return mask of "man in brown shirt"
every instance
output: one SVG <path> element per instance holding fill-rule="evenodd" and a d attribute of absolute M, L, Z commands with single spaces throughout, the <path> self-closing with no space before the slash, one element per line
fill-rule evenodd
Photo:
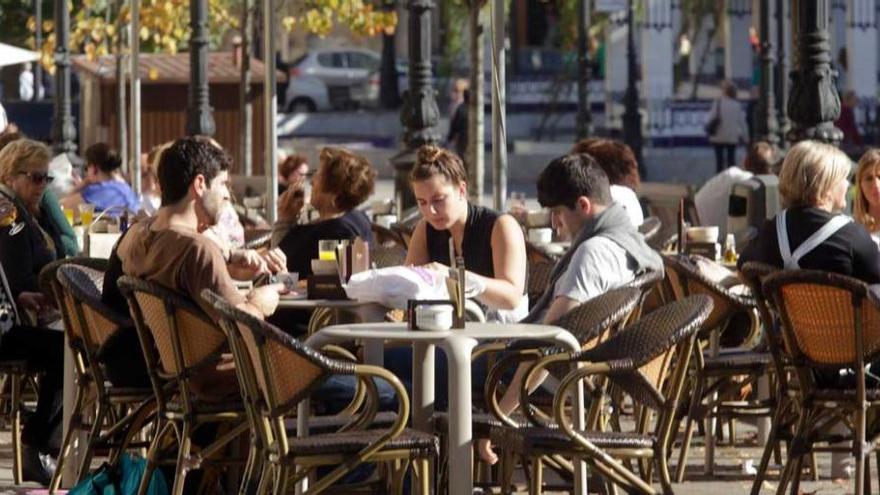
<path fill-rule="evenodd" d="M 255 288 L 245 296 L 235 288 L 229 269 L 235 270 L 237 278 L 246 278 L 268 270 L 266 261 L 252 251 L 240 252 L 226 261 L 217 245 L 199 232 L 205 228 L 215 224 L 222 208 L 230 200 L 228 170 L 231 160 L 228 154 L 204 139 L 189 137 L 177 140 L 162 154 L 158 169 L 163 205 L 154 217 L 132 226 L 117 246 L 117 254 L 121 261 L 123 273 L 155 282 L 188 296 L 212 317 L 216 316 L 214 308 L 200 297 L 201 291 L 207 288 L 221 295 L 234 304 L 261 317 L 271 315 L 277 307 L 279 284 Z"/>

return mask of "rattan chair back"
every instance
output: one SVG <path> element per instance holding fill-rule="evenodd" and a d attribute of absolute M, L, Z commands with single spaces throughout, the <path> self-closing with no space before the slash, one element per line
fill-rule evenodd
<path fill-rule="evenodd" d="M 673 358 L 676 346 L 696 333 L 712 311 L 713 299 L 701 293 L 664 306 L 646 315 L 637 323 L 615 334 L 595 348 L 582 351 L 577 357 L 578 361 L 607 362 L 611 370 L 609 374 L 610 381 L 631 396 L 635 402 L 656 410 L 662 408 L 667 401 L 663 394 L 663 379 Z M 625 370 L 618 373 L 616 367 Z"/>
<path fill-rule="evenodd" d="M 771 295 L 782 319 L 783 334 L 786 345 L 796 364 L 837 368 L 847 366 L 856 369 L 880 350 L 880 312 L 876 303 L 868 297 L 868 286 L 862 281 L 842 275 L 827 272 L 808 270 L 779 271 L 767 277 L 763 284 L 765 294 Z"/>
<path fill-rule="evenodd" d="M 777 324 L 776 310 L 771 297 L 764 293 L 762 284 L 769 276 L 780 271 L 778 267 L 758 262 L 746 262 L 740 270 L 741 275 L 750 288 L 760 315 L 763 325 L 766 344 L 774 359 L 786 360 L 787 353 L 782 334 Z"/>
<path fill-rule="evenodd" d="M 101 290 L 96 284 L 98 272 L 89 268 L 69 264 L 58 268 L 57 279 L 63 289 L 62 294 L 66 310 L 70 311 L 72 334 L 80 338 L 81 349 L 88 364 L 88 370 L 92 375 L 96 385 L 103 389 L 105 378 L 98 359 L 101 347 L 121 328 L 128 327 L 133 324 L 128 316 L 119 314 L 101 302 Z"/>
<path fill-rule="evenodd" d="M 220 359 L 221 352 L 225 349 L 226 337 L 216 325 L 198 306 L 176 293 L 155 283 L 123 275 L 118 282 L 120 290 L 128 302 L 142 348 L 154 392 L 161 412 L 163 412 L 169 399 L 167 383 L 172 382 L 171 390 L 177 390 L 187 411 L 193 409 L 193 397 L 191 393 L 190 381 L 200 368 Z"/>
<path fill-rule="evenodd" d="M 405 248 L 397 244 L 386 245 L 378 244 L 371 246 L 370 255 L 371 261 L 377 268 L 381 268 L 404 265 L 406 258 L 407 252 Z"/>
<path fill-rule="evenodd" d="M 713 299 L 713 311 L 705 321 L 703 330 L 722 329 L 734 314 L 738 312 L 753 312 L 756 308 L 756 302 L 752 296 L 736 294 L 714 281 L 709 279 L 701 273 L 694 263 L 687 257 L 673 256 L 664 256 L 664 261 L 668 271 L 674 273 L 673 277 L 677 278 L 677 284 L 673 283 L 673 288 L 677 285 L 683 297 L 699 294 L 705 294 Z"/>
<path fill-rule="evenodd" d="M 554 265 L 553 261 L 534 261 L 530 260 L 528 263 L 527 274 L 527 293 L 531 307 L 550 286 L 551 276 Z"/>
<path fill-rule="evenodd" d="M 641 291 L 636 288 L 624 286 L 608 291 L 581 304 L 561 317 L 555 324 L 571 332 L 584 348 L 589 348 L 604 340 L 619 327 L 636 308 L 640 299 Z"/>
<path fill-rule="evenodd" d="M 255 379 L 269 414 L 275 417 L 284 416 L 321 384 L 327 375 L 341 369 L 353 372 L 354 364 L 333 360 L 310 348 L 273 325 L 235 307 L 215 294 L 206 292 L 202 296 L 213 305 L 222 316 L 227 325 L 235 324 L 255 372 Z"/>
<path fill-rule="evenodd" d="M 373 236 L 373 242 L 370 248 L 374 249 L 380 246 L 389 247 L 395 246 L 403 248 L 406 251 L 407 244 L 400 232 L 391 229 L 375 223 L 371 223 L 371 229 Z"/>

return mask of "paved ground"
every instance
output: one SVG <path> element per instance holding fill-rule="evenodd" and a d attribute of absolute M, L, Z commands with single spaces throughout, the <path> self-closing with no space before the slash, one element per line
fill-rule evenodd
<path fill-rule="evenodd" d="M 704 494 L 725 495 L 736 495 L 749 493 L 753 476 L 743 474 L 743 462 L 751 459 L 757 465 L 761 452 L 752 439 L 752 446 L 735 448 L 726 446 L 719 447 L 716 474 L 713 478 L 702 475 L 702 465 L 703 451 L 701 447 L 693 448 L 688 465 L 689 481 L 679 485 L 674 485 L 675 493 L 682 495 L 700 495 Z M 34 495 L 46 492 L 32 483 L 17 488 L 13 486 L 11 472 L 11 450 L 8 431 L 0 432 L 0 495 Z M 819 495 L 852 493 L 852 483 L 848 480 L 832 480 L 828 476 L 830 458 L 826 456 L 819 456 L 820 470 L 824 477 L 819 483 L 807 482 L 802 483 L 802 493 Z M 743 439 L 754 438 L 754 429 L 744 424 L 738 433 Z M 776 485 L 775 476 L 765 483 L 762 493 L 775 493 Z"/>

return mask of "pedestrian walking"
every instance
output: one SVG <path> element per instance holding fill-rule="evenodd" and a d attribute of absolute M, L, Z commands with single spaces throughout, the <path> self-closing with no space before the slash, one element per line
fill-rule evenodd
<path fill-rule="evenodd" d="M 721 81 L 721 95 L 712 105 L 706 127 L 706 132 L 714 148 L 716 160 L 716 172 L 719 173 L 726 168 L 734 165 L 737 145 L 746 142 L 748 134 L 745 113 L 740 102 L 736 99 L 737 91 L 735 84 L 730 81 Z"/>

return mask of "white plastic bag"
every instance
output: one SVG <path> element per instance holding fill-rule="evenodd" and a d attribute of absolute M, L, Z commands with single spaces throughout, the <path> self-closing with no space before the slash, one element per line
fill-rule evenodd
<path fill-rule="evenodd" d="M 449 299 L 445 281 L 445 274 L 423 268 L 410 266 L 394 266 L 378 269 L 373 269 L 352 275 L 348 282 L 344 286 L 347 296 L 352 299 L 368 302 L 375 302 L 391 308 L 406 309 L 407 299 Z"/>

